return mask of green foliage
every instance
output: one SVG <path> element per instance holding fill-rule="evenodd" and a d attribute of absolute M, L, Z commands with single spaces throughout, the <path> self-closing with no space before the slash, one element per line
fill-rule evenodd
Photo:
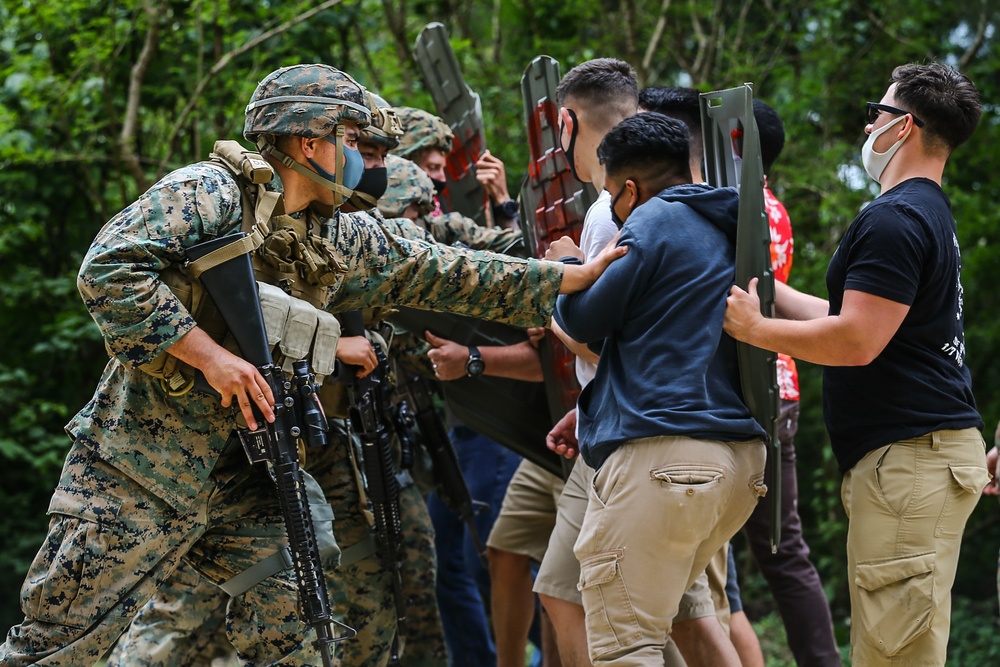
<path fill-rule="evenodd" d="M 258 81 L 275 68 L 299 62 L 325 62 L 343 68 L 394 104 L 433 108 L 411 56 L 420 28 L 435 19 L 445 23 L 468 84 L 482 96 L 488 147 L 504 161 L 512 190 L 528 170 L 519 80 L 530 59 L 544 52 L 560 61 L 563 72 L 591 57 L 610 55 L 631 61 L 644 84 L 691 85 L 705 91 L 753 81 L 756 94 L 776 107 L 784 120 L 789 141 L 769 180 L 791 214 L 797 243 L 792 285 L 823 296 L 827 263 L 854 214 L 877 194 L 860 169 L 864 101 L 882 96 L 893 65 L 933 59 L 964 67 L 987 100 L 983 123 L 971 142 L 956 152 L 945 175 L 963 249 L 968 361 L 989 435 L 1000 417 L 1000 367 L 993 362 L 1000 338 L 1000 302 L 992 283 L 1000 273 L 1000 229 L 993 220 L 1000 195 L 1000 156 L 993 148 L 1000 136 L 997 3 L 900 0 L 891 4 L 854 0 L 751 0 L 743 3 L 647 0 L 588 2 L 582 0 L 470 3 L 453 0 L 346 0 L 243 51 L 245 45 L 320 3 L 306 0 L 173 0 L 169 2 L 72 0 L 0 2 L 0 322 L 0 488 L 0 532 L 7 536 L 3 550 L 7 567 L 0 575 L 0 628 L 19 621 L 13 599 L 46 527 L 45 509 L 68 444 L 62 427 L 89 398 L 106 357 L 98 333 L 76 294 L 75 275 L 84 251 L 102 224 L 169 169 L 206 156 L 217 138 L 240 138 L 244 105 Z M 843 556 L 846 524 L 839 493 L 840 478 L 822 421 L 820 369 L 800 363 L 803 409 L 798 437 L 800 501 L 804 530 L 833 607 L 840 643 L 846 646 L 848 607 Z M 969 522 L 957 584 L 952 646 L 955 664 L 981 664 L 996 656 L 986 646 L 986 624 L 975 622 L 995 595 L 991 582 L 1000 535 L 996 504 L 983 502 Z M 152 35 L 153 54 L 139 81 L 134 118 L 128 103 L 134 68 Z M 747 562 L 745 576 L 750 599 L 768 599 L 766 588 Z M 757 614 L 768 641 L 781 644 L 775 615 Z"/>

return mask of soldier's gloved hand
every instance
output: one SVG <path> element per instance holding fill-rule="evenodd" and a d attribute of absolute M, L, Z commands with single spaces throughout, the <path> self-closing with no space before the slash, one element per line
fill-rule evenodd
<path fill-rule="evenodd" d="M 255 431 L 258 427 L 251 407 L 254 403 L 268 422 L 274 422 L 274 397 L 267 383 L 256 367 L 219 345 L 202 329 L 196 327 L 188 332 L 168 349 L 169 353 L 201 371 L 209 385 L 220 394 L 222 407 L 229 407 L 235 397 L 248 426 Z"/>
<path fill-rule="evenodd" d="M 579 454 L 579 445 L 576 435 L 577 413 L 575 407 L 555 424 L 546 437 L 546 444 L 549 449 L 568 459 L 574 459 Z"/>
<path fill-rule="evenodd" d="M 486 150 L 476 164 L 476 176 L 494 205 L 498 206 L 511 199 L 506 182 L 505 168 L 503 162 Z"/>
<path fill-rule="evenodd" d="M 378 361 L 373 347 L 370 341 L 363 336 L 340 337 L 337 344 L 336 358 L 345 364 L 358 367 L 356 375 L 360 378 L 365 377 L 377 367 Z"/>
<path fill-rule="evenodd" d="M 584 253 L 570 236 L 564 236 L 553 241 L 545 253 L 544 259 L 552 261 L 557 261 L 565 257 L 575 257 L 582 261 L 586 260 L 585 259 Z"/>
<path fill-rule="evenodd" d="M 431 362 L 437 379 L 446 381 L 458 379 L 466 376 L 466 363 L 469 358 L 469 347 L 437 336 L 426 330 L 425 335 L 427 341 L 434 347 L 426 353 Z"/>

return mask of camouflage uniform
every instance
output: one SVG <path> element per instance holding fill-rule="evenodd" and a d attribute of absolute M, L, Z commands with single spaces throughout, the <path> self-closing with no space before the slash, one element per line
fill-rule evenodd
<path fill-rule="evenodd" d="M 160 270 L 183 263 L 187 247 L 239 228 L 242 215 L 239 190 L 231 177 L 210 165 L 196 164 L 174 171 L 110 221 L 98 235 L 84 261 L 79 278 L 80 290 L 113 355 L 91 400 L 66 428 L 74 441 L 48 511 L 53 515 L 48 536 L 30 569 L 20 596 L 26 620 L 11 630 L 0 652 L 5 665 L 28 664 L 47 657 L 50 665 L 89 664 L 99 659 L 132 618 L 185 558 L 199 574 L 218 584 L 274 553 L 286 539 L 277 501 L 259 491 L 272 486 L 266 473 L 247 465 L 243 452 L 228 438 L 236 425 L 234 411 L 220 406 L 218 399 L 192 393 L 177 397 L 164 393 L 157 380 L 135 369 L 159 355 L 195 326 L 193 318 L 159 278 Z M 561 267 L 456 250 L 387 236 L 376 227 L 345 223 L 336 230 L 348 269 L 331 303 L 339 310 L 391 303 L 444 307 L 473 316 L 494 318 L 525 326 L 544 324 L 550 316 L 561 280 Z M 310 636 L 298 619 L 294 572 L 287 569 L 228 602 L 228 635 L 245 660 L 258 664 L 313 664 L 316 659 Z"/>

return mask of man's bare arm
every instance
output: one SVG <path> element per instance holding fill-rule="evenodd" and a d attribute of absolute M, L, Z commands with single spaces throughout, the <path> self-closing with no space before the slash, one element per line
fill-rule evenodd
<path fill-rule="evenodd" d="M 909 306 L 856 290 L 845 290 L 841 314 L 833 316 L 824 316 L 806 320 L 788 320 L 763 317 L 760 313 L 755 279 L 750 282 L 748 292 L 734 286 L 728 296 L 724 328 L 732 337 L 758 347 L 787 354 L 798 359 L 827 366 L 866 366 L 879 355 L 898 329 L 909 310 Z"/>

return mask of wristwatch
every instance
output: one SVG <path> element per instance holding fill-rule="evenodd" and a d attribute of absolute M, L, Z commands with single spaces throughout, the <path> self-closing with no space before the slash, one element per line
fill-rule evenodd
<path fill-rule="evenodd" d="M 473 345 L 469 345 L 469 356 L 466 363 L 466 373 L 468 377 L 479 377 L 485 372 L 485 363 L 477 346 Z"/>
<path fill-rule="evenodd" d="M 494 207 L 494 210 L 504 217 L 510 219 L 517 219 L 519 216 L 519 207 L 516 201 L 512 199 L 509 199 L 501 204 Z"/>

